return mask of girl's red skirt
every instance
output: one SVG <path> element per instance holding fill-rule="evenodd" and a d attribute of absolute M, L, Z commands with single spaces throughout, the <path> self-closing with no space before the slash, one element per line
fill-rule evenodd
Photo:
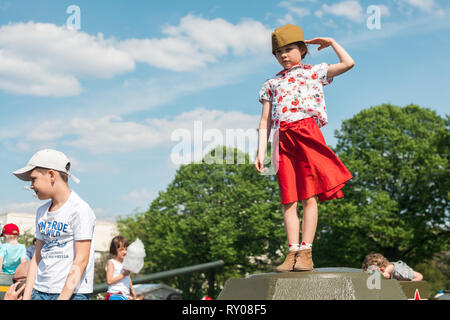
<path fill-rule="evenodd" d="M 278 144 L 278 150 L 274 152 L 275 162 L 278 157 L 278 166 L 277 175 L 282 204 L 300 201 L 314 196 L 318 196 L 319 201 L 323 201 L 340 198 L 344 196 L 341 190 L 347 181 L 352 178 L 351 174 L 337 156 L 326 144 L 321 131 L 312 117 L 292 122 L 281 122 L 278 134 L 274 136 L 274 145 Z"/>

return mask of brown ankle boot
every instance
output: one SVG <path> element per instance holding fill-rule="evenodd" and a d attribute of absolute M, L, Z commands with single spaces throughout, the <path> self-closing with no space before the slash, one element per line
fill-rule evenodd
<path fill-rule="evenodd" d="M 296 253 L 300 251 L 290 251 L 287 255 L 283 264 L 282 264 L 275 268 L 277 272 L 289 272 L 293 271 L 296 259 Z"/>
<path fill-rule="evenodd" d="M 312 259 L 312 250 L 310 249 L 304 249 L 306 250 L 301 250 L 297 251 L 297 253 L 295 257 L 295 260 L 294 271 L 312 271 L 314 266 Z"/>

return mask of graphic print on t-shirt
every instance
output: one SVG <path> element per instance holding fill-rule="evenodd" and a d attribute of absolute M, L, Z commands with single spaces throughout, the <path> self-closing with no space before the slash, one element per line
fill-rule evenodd
<path fill-rule="evenodd" d="M 61 232 L 67 232 L 68 224 L 63 222 L 56 221 L 50 222 L 41 221 L 40 223 L 39 221 L 39 231 L 43 234 L 50 237 L 57 237 L 61 235 Z"/>
<path fill-rule="evenodd" d="M 45 239 L 45 243 L 41 250 L 41 255 L 43 259 L 68 259 L 70 256 L 63 249 L 67 244 L 71 240 L 66 236 L 71 236 L 68 232 L 68 224 L 61 222 L 55 221 L 51 222 L 39 221 L 39 231 L 44 235 L 46 235 Z"/>

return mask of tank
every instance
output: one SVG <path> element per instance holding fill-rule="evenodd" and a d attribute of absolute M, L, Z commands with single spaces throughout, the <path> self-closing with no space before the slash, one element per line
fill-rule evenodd
<path fill-rule="evenodd" d="M 428 282 L 424 281 L 415 282 L 407 281 L 387 280 L 379 272 L 371 275 L 359 269 L 338 267 L 334 268 L 318 268 L 308 272 L 270 273 L 254 274 L 242 279 L 234 278 L 228 279 L 217 299 L 222 300 L 399 300 L 414 299 L 417 290 L 422 298 L 428 298 L 429 292 Z"/>
<path fill-rule="evenodd" d="M 10 274 L 0 273 L 0 300 L 3 300 L 5 294 L 9 289 L 9 287 L 13 284 L 12 277 L 13 279 L 13 274 Z"/>

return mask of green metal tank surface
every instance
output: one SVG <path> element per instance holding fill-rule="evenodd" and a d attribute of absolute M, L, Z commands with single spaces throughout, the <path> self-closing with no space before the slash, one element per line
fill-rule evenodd
<path fill-rule="evenodd" d="M 421 298 L 427 298 L 429 294 L 428 284 L 424 281 L 415 282 L 391 280 L 385 279 L 380 273 L 370 275 L 360 269 L 350 268 L 318 268 L 308 272 L 270 273 L 250 275 L 243 279 L 232 278 L 227 280 L 222 291 L 217 299 L 222 300 L 401 300 L 412 299 L 416 288 L 419 288 Z"/>
<path fill-rule="evenodd" d="M 10 274 L 0 273 L 0 300 L 3 300 L 5 294 L 13 283 L 12 278 L 13 278 L 13 274 Z"/>

